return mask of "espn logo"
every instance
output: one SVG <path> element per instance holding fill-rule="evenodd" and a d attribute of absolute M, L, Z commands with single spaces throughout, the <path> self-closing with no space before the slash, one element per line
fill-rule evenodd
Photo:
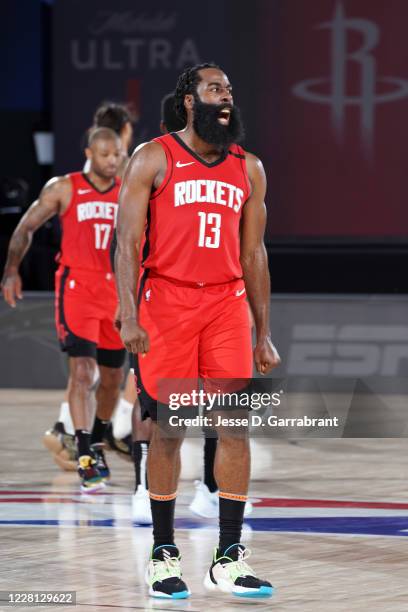
<path fill-rule="evenodd" d="M 394 325 L 336 325 L 314 324 L 298 324 L 293 327 L 293 334 L 288 356 L 288 375 L 307 375 L 324 376 L 328 375 L 360 377 L 377 375 L 386 376 L 404 376 L 408 369 L 408 326 Z"/>

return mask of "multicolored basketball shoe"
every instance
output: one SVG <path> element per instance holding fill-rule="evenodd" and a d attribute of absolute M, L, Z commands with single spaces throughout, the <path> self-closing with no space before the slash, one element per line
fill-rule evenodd
<path fill-rule="evenodd" d="M 267 598 L 272 596 L 274 588 L 268 581 L 260 580 L 250 566 L 246 563 L 246 559 L 250 556 L 251 551 L 240 544 L 234 544 L 228 548 L 222 556 L 218 556 L 219 554 L 218 549 L 215 548 L 213 562 L 204 579 L 204 586 L 211 591 L 218 591 L 231 594 L 239 597 L 250 598 Z"/>
<path fill-rule="evenodd" d="M 46 431 L 43 437 L 43 444 L 51 453 L 56 464 L 65 471 L 77 471 L 77 450 L 74 436 L 66 433 L 65 428 L 63 423 L 58 421 L 54 425 L 52 429 Z"/>
<path fill-rule="evenodd" d="M 104 481 L 109 480 L 110 476 L 110 470 L 105 457 L 104 450 L 104 443 L 95 443 L 91 445 L 91 451 L 92 455 L 96 462 L 96 468 Z"/>
<path fill-rule="evenodd" d="M 181 557 L 177 547 L 174 545 L 163 545 L 152 549 L 151 559 L 146 570 L 145 579 L 149 587 L 149 595 L 152 597 L 166 599 L 184 599 L 190 596 L 190 592 L 186 584 L 181 578 L 182 574 L 180 564 Z"/>
<path fill-rule="evenodd" d="M 96 466 L 97 464 L 94 458 L 87 455 L 78 457 L 78 473 L 81 480 L 81 492 L 90 493 L 106 488 L 103 479 Z"/>

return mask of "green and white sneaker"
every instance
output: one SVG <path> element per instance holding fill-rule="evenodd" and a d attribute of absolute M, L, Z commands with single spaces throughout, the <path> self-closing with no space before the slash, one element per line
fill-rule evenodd
<path fill-rule="evenodd" d="M 240 597 L 249 598 L 264 598 L 271 597 L 274 591 L 274 587 L 268 581 L 260 580 L 250 566 L 246 563 L 246 559 L 250 556 L 251 551 L 240 544 L 234 544 L 227 549 L 223 556 L 219 556 L 218 549 L 215 549 L 213 562 L 204 579 L 204 586 L 211 591 L 219 591 Z"/>
<path fill-rule="evenodd" d="M 145 575 L 145 580 L 149 587 L 149 595 L 156 598 L 175 599 L 184 599 L 190 596 L 190 592 L 186 584 L 181 578 L 182 574 L 180 564 L 181 557 L 177 547 L 174 545 L 161 545 L 152 550 L 152 554 Z"/>

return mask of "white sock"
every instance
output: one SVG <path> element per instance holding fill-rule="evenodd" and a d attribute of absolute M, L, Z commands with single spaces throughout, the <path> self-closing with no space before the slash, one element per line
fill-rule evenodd
<path fill-rule="evenodd" d="M 113 432 L 113 436 L 117 439 L 121 439 L 125 437 L 131 433 L 132 429 L 132 418 L 133 404 L 122 397 L 119 400 L 112 418 Z"/>
<path fill-rule="evenodd" d="M 63 422 L 66 433 L 72 435 L 75 433 L 73 424 L 70 413 L 69 405 L 67 401 L 61 403 L 59 416 L 58 421 Z"/>
<path fill-rule="evenodd" d="M 115 412 L 119 410 L 118 409 L 122 408 L 127 412 L 131 412 L 133 409 L 133 403 L 129 402 L 129 401 L 122 397 L 121 397 L 118 402 Z"/>
<path fill-rule="evenodd" d="M 147 459 L 149 447 L 147 443 L 143 443 L 141 444 L 142 450 L 142 456 L 140 469 L 141 473 L 141 481 L 146 490 L 147 488 L 148 490 L 147 473 Z"/>

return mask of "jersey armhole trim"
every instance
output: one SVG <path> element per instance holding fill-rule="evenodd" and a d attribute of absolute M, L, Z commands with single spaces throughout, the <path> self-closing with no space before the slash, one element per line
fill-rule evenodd
<path fill-rule="evenodd" d="M 71 183 L 72 193 L 70 201 L 64 213 L 57 215 L 60 217 L 59 218 L 63 219 L 67 215 L 71 208 L 75 197 L 75 184 L 74 175 L 72 174 L 68 174 Z"/>
<path fill-rule="evenodd" d="M 173 160 L 171 152 L 169 147 L 166 142 L 162 139 L 155 139 L 154 141 L 161 145 L 165 153 L 167 165 L 166 172 L 162 182 L 158 187 L 158 188 L 153 191 L 150 196 L 150 200 L 157 198 L 163 191 L 166 188 L 172 177 L 173 171 Z"/>
<path fill-rule="evenodd" d="M 248 175 L 246 162 L 245 151 L 238 145 L 237 144 L 237 148 L 240 154 L 239 158 L 241 167 L 244 177 L 245 182 L 247 186 L 248 193 L 248 197 L 246 199 L 244 203 L 244 205 L 251 196 L 252 194 L 252 188 L 249 179 Z"/>

